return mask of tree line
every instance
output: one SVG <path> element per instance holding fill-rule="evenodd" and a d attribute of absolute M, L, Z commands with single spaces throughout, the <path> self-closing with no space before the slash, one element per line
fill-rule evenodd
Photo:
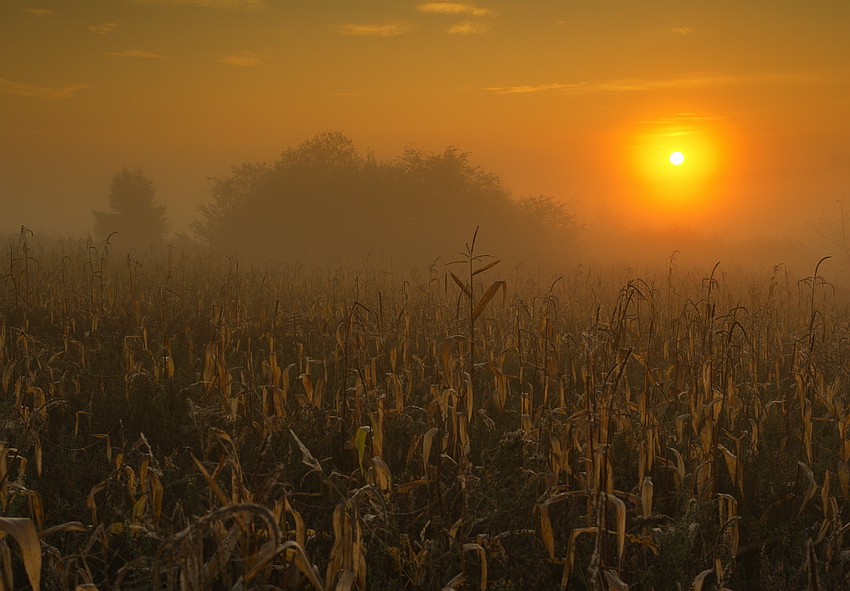
<path fill-rule="evenodd" d="M 452 146 L 436 153 L 408 147 L 395 159 L 383 160 L 358 152 L 351 139 L 339 131 L 322 132 L 285 152 L 273 164 L 247 163 L 233 167 L 227 177 L 213 178 L 209 202 L 199 205 L 199 218 L 191 225 L 197 240 L 214 249 L 232 251 L 253 259 L 317 260 L 366 255 L 423 260 L 454 254 L 480 225 L 484 246 L 506 251 L 512 258 L 554 259 L 569 255 L 580 226 L 562 203 L 549 196 L 514 198 L 498 177 L 473 164 L 468 154 Z M 144 238 L 153 243 L 164 241 L 166 230 L 163 207 L 153 204 L 153 184 L 139 171 L 123 171 L 114 177 L 109 195 L 112 214 L 95 212 L 95 233 L 103 237 L 114 231 L 127 233 L 126 243 L 138 245 Z"/>

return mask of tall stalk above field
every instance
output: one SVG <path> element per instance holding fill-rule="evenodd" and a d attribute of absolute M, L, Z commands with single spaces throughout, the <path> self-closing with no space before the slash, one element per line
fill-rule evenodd
<path fill-rule="evenodd" d="M 466 244 L 465 253 L 459 253 L 463 258 L 449 264 L 464 264 L 468 269 L 468 281 L 463 281 L 454 273 L 449 271 L 450 275 L 461 290 L 461 297 L 466 297 L 466 306 L 468 310 L 468 324 L 469 354 L 467 366 L 471 373 L 475 363 L 475 323 L 477 319 L 500 288 L 504 295 L 506 291 L 506 281 L 498 280 L 492 283 L 477 302 L 475 298 L 475 288 L 474 277 L 496 266 L 500 260 L 485 263 L 476 269 L 476 265 L 480 264 L 485 260 L 493 257 L 488 254 L 475 254 L 475 244 L 479 228 L 476 228 L 471 242 Z"/>

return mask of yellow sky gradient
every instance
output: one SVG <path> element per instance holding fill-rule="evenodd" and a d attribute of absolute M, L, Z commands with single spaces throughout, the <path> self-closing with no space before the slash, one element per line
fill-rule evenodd
<path fill-rule="evenodd" d="M 105 209 L 108 181 L 122 167 L 142 169 L 155 183 L 174 230 L 182 230 L 196 217 L 195 206 L 207 198 L 210 177 L 227 175 L 230 165 L 274 160 L 282 151 L 324 130 L 340 130 L 381 158 L 393 158 L 409 143 L 435 152 L 451 144 L 471 153 L 473 161 L 498 174 L 516 195 L 550 194 L 571 204 L 585 222 L 598 225 L 608 220 L 631 227 L 676 225 L 709 228 L 739 236 L 755 234 L 800 235 L 850 192 L 850 4 L 845 0 L 796 1 L 536 0 L 489 2 L 203 0 L 7 1 L 0 5 L 0 232 L 11 232 L 23 225 L 38 230 L 81 233 L 92 228 L 91 209 Z M 686 154 L 684 165 L 674 168 L 666 158 L 675 149 Z"/>

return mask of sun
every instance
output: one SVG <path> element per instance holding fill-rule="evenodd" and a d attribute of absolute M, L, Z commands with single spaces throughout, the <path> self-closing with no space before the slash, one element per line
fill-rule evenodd
<path fill-rule="evenodd" d="M 721 154 L 721 144 L 726 151 L 736 148 L 733 143 L 725 141 L 725 129 L 708 118 L 684 114 L 642 122 L 627 131 L 626 145 L 631 166 L 628 188 L 637 217 L 680 224 L 691 216 L 704 213 L 718 206 L 721 200 L 717 190 L 722 161 L 727 160 L 726 154 Z"/>

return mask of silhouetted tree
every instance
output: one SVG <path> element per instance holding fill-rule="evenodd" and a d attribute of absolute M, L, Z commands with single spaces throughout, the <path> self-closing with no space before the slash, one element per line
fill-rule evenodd
<path fill-rule="evenodd" d="M 351 140 L 340 132 L 324 132 L 283 153 L 272 166 L 244 164 L 233 168 L 231 176 L 213 180 L 212 201 L 199 207 L 202 219 L 192 225 L 197 235 L 215 248 L 234 249 L 253 257 L 304 258 L 317 255 L 321 258 L 350 254 L 358 257 L 369 252 L 411 256 L 430 261 L 441 255 L 453 255 L 477 225 L 481 227 L 480 239 L 482 250 L 491 250 L 491 246 L 503 245 L 518 258 L 531 258 L 542 252 L 551 258 L 564 254 L 573 241 L 577 224 L 561 205 L 550 198 L 515 200 L 497 176 L 471 164 L 468 154 L 452 146 L 437 154 L 408 147 L 397 160 L 383 161 L 358 153 Z"/>
<path fill-rule="evenodd" d="M 115 175 L 110 183 L 108 197 L 111 213 L 93 211 L 95 225 L 94 229 L 95 235 L 102 238 L 117 231 L 119 243 L 127 247 L 141 247 L 163 243 L 168 229 L 164 207 L 153 204 L 156 190 L 152 181 L 144 176 L 141 170 L 131 171 L 125 169 Z"/>
<path fill-rule="evenodd" d="M 238 236 L 232 236 L 230 230 L 233 226 L 233 220 L 243 206 L 246 200 L 255 195 L 261 190 L 270 168 L 265 164 L 254 164 L 246 163 L 239 167 L 233 166 L 231 170 L 231 176 L 223 179 L 214 177 L 210 179 L 214 182 L 211 192 L 211 202 L 207 204 L 202 204 L 198 207 L 203 219 L 194 222 L 190 225 L 198 237 L 208 244 L 226 244 L 235 240 Z"/>

